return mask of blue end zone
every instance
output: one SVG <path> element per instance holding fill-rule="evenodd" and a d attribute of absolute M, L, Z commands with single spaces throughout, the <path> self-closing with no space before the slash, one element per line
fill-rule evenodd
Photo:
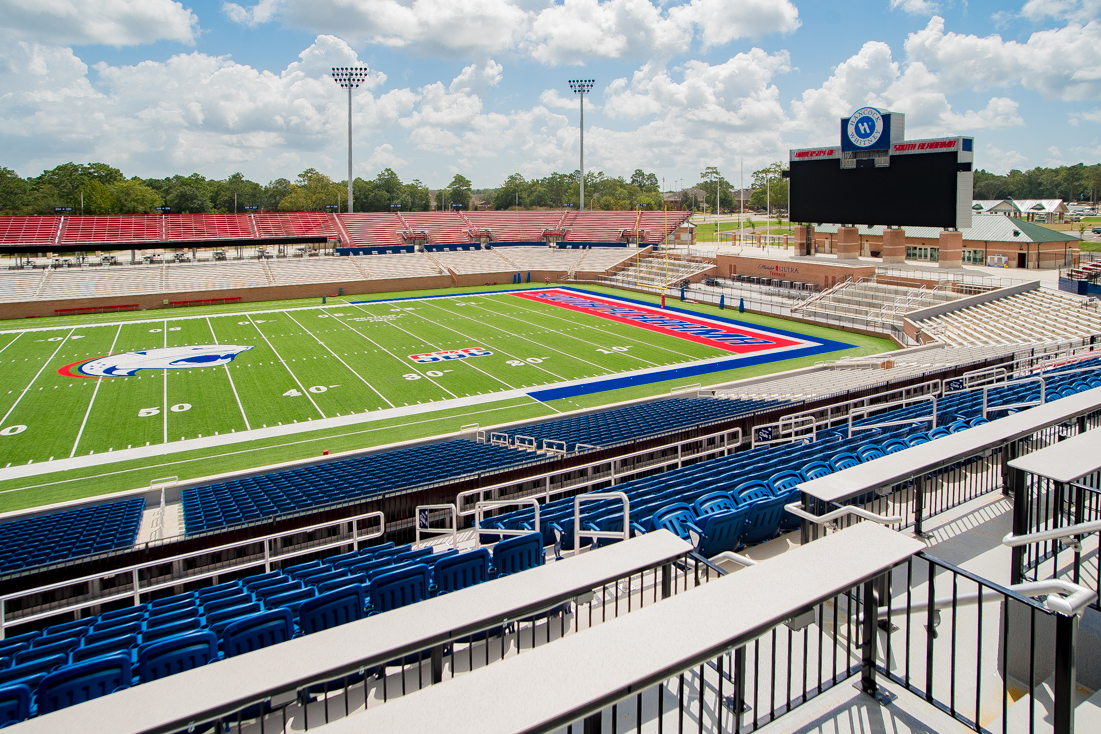
<path fill-rule="evenodd" d="M 819 355 L 853 347 L 854 345 L 832 340 L 808 337 L 807 335 L 770 327 L 764 327 L 714 314 L 708 314 L 668 305 L 664 310 L 690 316 L 718 321 L 804 341 L 812 341 L 817 343 L 800 349 L 746 356 L 734 356 L 722 361 L 691 365 L 643 374 L 628 375 L 580 384 L 529 392 L 528 396 L 540 401 L 563 399 L 611 390 L 644 385 L 670 380 L 688 378 L 777 361 Z M 536 286 L 531 289 L 541 290 L 556 289 L 636 304 L 655 309 L 656 304 L 622 296 L 593 293 L 580 288 L 552 284 Z M 351 301 L 352 305 L 414 300 L 508 294 L 509 290 L 471 292 L 462 294 L 406 297 L 373 301 Z"/>

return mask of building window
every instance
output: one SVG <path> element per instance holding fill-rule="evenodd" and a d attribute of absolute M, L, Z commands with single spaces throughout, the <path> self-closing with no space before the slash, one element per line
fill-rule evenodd
<path fill-rule="evenodd" d="M 939 248 L 926 246 L 912 246 L 908 245 L 906 248 L 906 259 L 911 260 L 935 262 L 939 261 Z"/>
<path fill-rule="evenodd" d="M 967 263 L 981 265 L 985 264 L 985 254 L 984 250 L 976 249 L 966 249 L 962 251 L 962 262 Z"/>

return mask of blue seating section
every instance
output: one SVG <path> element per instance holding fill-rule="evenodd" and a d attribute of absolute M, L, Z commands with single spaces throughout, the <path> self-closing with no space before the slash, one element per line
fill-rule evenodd
<path fill-rule="evenodd" d="M 0 525 L 0 573 L 22 570 L 132 546 L 136 539 L 145 505 L 143 497 L 10 522 Z"/>
<path fill-rule="evenodd" d="M 499 446 L 477 443 L 471 440 L 457 439 L 450 441 L 241 479 L 184 490 L 182 498 L 186 535 L 193 534 L 352 499 L 366 498 L 379 493 L 520 464 L 534 460 L 532 456 Z"/>
<path fill-rule="evenodd" d="M 816 442 L 762 447 L 616 485 L 615 490 L 625 492 L 630 500 L 630 521 L 633 535 L 664 527 L 690 542 L 706 557 L 767 541 L 783 531 L 799 528 L 799 519 L 783 510 L 784 505 L 801 500 L 796 485 L 925 442 L 944 437 L 983 423 L 981 392 L 952 393 L 938 401 L 937 429 L 929 430 L 930 403 L 921 403 L 855 421 L 855 427 L 912 419 L 913 423 L 855 432 L 849 440 L 846 427 L 819 431 Z M 561 549 L 574 547 L 574 499 L 565 498 L 540 507 L 540 531 L 546 544 L 556 543 Z M 623 531 L 622 503 L 616 500 L 598 500 L 581 505 L 583 530 Z M 1040 399 L 1037 383 L 1011 383 L 989 390 L 988 413 L 993 418 L 1018 410 L 997 408 Z M 1044 378 L 1047 402 L 1101 385 L 1101 374 L 1087 373 L 1060 375 L 1056 370 Z M 482 527 L 533 530 L 534 511 L 527 508 L 493 517 Z M 490 532 L 483 532 L 484 542 L 498 538 Z"/>
<path fill-rule="evenodd" d="M 432 482 L 544 460 L 529 453 L 497 445 L 459 439 L 383 453 L 367 457 L 338 461 L 184 490 L 182 498 L 186 535 L 191 535 L 348 500 L 367 498 L 380 493 L 405 489 Z M 671 430 L 685 428 L 770 408 L 780 403 L 769 401 L 738 401 L 704 398 L 700 399 L 674 399 L 530 425 L 513 431 L 518 434 L 567 442 L 570 451 L 579 443 L 605 445 Z"/>
<path fill-rule="evenodd" d="M 675 398 L 651 403 L 640 404 L 602 412 L 560 419 L 513 429 L 508 432 L 511 437 L 518 435 L 534 438 L 538 448 L 543 448 L 542 441 L 546 440 L 566 442 L 568 451 L 573 451 L 578 443 L 603 446 L 639 438 L 647 435 L 690 427 L 769 409 L 785 403 L 778 401 L 744 400 L 727 400 L 708 398 Z"/>
<path fill-rule="evenodd" d="M 545 561 L 540 535 L 530 534 L 499 543 L 491 552 L 484 548 L 460 553 L 452 549 L 437 552 L 388 543 L 241 579 L 66 623 L 0 641 L 0 727 L 119 690 L 360 619 L 542 565 Z"/>
<path fill-rule="evenodd" d="M 465 244 L 427 244 L 423 246 L 426 252 L 444 252 L 473 251 L 482 250 L 481 243 L 467 243 Z"/>

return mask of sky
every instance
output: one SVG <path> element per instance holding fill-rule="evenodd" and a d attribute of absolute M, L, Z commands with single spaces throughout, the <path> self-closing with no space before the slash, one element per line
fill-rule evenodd
<path fill-rule="evenodd" d="M 795 0 L 197 0 L 0 0 L 0 164 L 28 177 L 66 161 L 101 161 L 146 179 L 193 172 L 219 179 L 238 171 L 262 183 L 315 168 L 339 181 L 347 177 L 347 95 L 329 76 L 331 66 L 365 65 L 368 79 L 353 94 L 354 174 L 369 179 L 385 166 L 436 189 L 462 173 L 478 188 L 498 186 L 513 172 L 529 178 L 578 169 L 580 109 L 566 81 L 580 77 L 596 80 L 585 102 L 585 169 L 628 178 L 637 167 L 658 175 L 667 190 L 695 183 L 706 166 L 715 166 L 734 184 L 795 148 L 838 142 L 840 119 L 865 104 L 906 114 L 906 138 L 974 135 L 976 167 L 995 172 L 1101 160 L 1101 0 L 1029 0 L 1006 4 L 973 0 L 851 0 L 845 3 Z"/>

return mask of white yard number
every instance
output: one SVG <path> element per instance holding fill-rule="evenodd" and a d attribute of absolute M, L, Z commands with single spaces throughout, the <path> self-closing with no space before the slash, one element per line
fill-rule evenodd
<path fill-rule="evenodd" d="M 414 373 L 407 373 L 403 374 L 403 378 L 408 381 L 412 381 L 421 379 L 421 375 Z"/>
<path fill-rule="evenodd" d="M 522 360 L 517 359 L 509 360 L 505 363 L 511 366 L 523 366 L 526 364 L 533 364 L 531 365 L 541 364 L 548 357 L 538 358 L 533 357 Z"/>
<path fill-rule="evenodd" d="M 27 425 L 12 425 L 0 430 L 0 436 L 9 436 L 16 435 L 23 432 L 27 429 Z"/>
<path fill-rule="evenodd" d="M 616 346 L 609 349 L 598 348 L 596 351 L 603 354 L 609 354 L 627 352 L 629 349 L 629 347 L 621 346 Z"/>
<path fill-rule="evenodd" d="M 444 374 L 444 372 L 435 370 L 431 370 L 424 373 L 428 376 L 433 377 L 442 377 Z"/>
<path fill-rule="evenodd" d="M 157 415 L 160 413 L 159 407 L 154 407 L 152 408 L 146 408 L 138 410 L 138 417 L 149 417 Z"/>
<path fill-rule="evenodd" d="M 170 411 L 179 413 L 187 411 L 191 409 L 191 404 L 186 403 L 182 403 L 171 406 Z"/>
<path fill-rule="evenodd" d="M 322 385 L 317 386 L 308 387 L 308 391 L 314 393 L 322 393 L 326 392 L 328 388 Z M 297 397 L 302 395 L 302 393 L 296 389 L 291 389 L 284 393 L 283 396 L 290 397 Z"/>

